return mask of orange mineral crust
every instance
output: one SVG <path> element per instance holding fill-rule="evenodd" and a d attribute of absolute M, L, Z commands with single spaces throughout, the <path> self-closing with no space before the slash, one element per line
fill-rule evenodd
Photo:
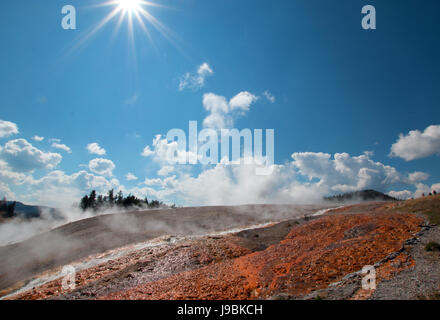
<path fill-rule="evenodd" d="M 117 259 L 111 260 L 93 267 L 79 271 L 76 275 L 76 287 L 82 287 L 102 279 L 113 279 L 116 281 L 122 277 L 133 277 L 134 273 L 129 271 L 130 268 L 134 271 L 155 270 L 145 275 L 141 281 L 149 281 L 166 277 L 183 271 L 189 269 L 199 268 L 206 265 L 242 256 L 251 253 L 249 249 L 244 248 L 239 245 L 240 239 L 230 235 L 219 237 L 221 242 L 214 237 L 186 241 L 172 246 L 167 245 L 139 250 Z M 45 299 L 55 297 L 59 295 L 67 293 L 61 289 L 61 277 L 43 285 L 22 293 L 9 297 L 8 299 L 30 300 Z M 92 298 L 97 294 L 92 292 L 87 298 Z M 124 272 L 119 275 L 118 272 Z"/>
<path fill-rule="evenodd" d="M 141 284 L 130 289 L 99 297 L 103 299 L 254 299 L 259 298 L 266 299 L 281 293 L 296 296 L 307 294 L 315 290 L 326 288 L 331 283 L 339 281 L 346 275 L 360 270 L 367 265 L 372 265 L 400 249 L 404 241 L 412 237 L 418 232 L 423 221 L 415 215 L 392 213 L 365 213 L 363 214 L 335 214 L 323 217 L 292 228 L 284 240 L 261 251 L 211 264 L 198 269 L 182 272 L 159 280 Z M 387 266 L 383 266 L 383 277 L 387 278 L 390 274 L 399 270 L 385 270 Z M 405 263 L 398 267 L 411 267 L 413 263 Z"/>

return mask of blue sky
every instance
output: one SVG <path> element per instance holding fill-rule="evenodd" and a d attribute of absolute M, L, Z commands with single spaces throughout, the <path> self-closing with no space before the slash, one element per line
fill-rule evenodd
<path fill-rule="evenodd" d="M 126 19 L 116 35 L 117 16 L 84 42 L 89 31 L 116 6 L 96 6 L 106 1 L 16 1 L 4 3 L 0 15 L 1 60 L 0 91 L 0 194 L 27 202 L 55 205 L 70 203 L 92 188 L 104 191 L 108 187 L 181 204 L 230 204 L 254 202 L 314 201 L 311 195 L 336 193 L 369 186 L 407 198 L 425 192 L 440 182 L 438 165 L 440 146 L 439 108 L 440 88 L 440 32 L 436 14 L 440 8 L 438 1 L 359 1 L 355 0 L 271 1 L 241 0 L 204 1 L 200 0 L 155 1 L 164 7 L 147 6 L 147 11 L 170 30 L 165 35 L 145 20 L 153 41 L 148 39 L 139 24 L 134 21 L 132 46 Z M 188 130 L 188 121 L 197 120 L 200 127 L 209 113 L 202 99 L 210 93 L 228 100 L 243 92 L 253 97 L 240 116 L 232 115 L 234 128 L 275 128 L 275 162 L 281 166 L 272 178 L 261 179 L 246 175 L 246 168 L 200 167 L 170 167 L 157 156 L 160 146 L 152 144 L 154 137 L 173 128 Z M 77 8 L 77 30 L 64 30 L 61 26 L 61 7 L 69 3 Z M 377 12 L 377 30 L 361 29 L 361 8 L 368 3 L 374 5 Z M 202 82 L 191 86 L 191 79 L 197 79 L 198 67 L 207 66 Z M 96 142 L 105 154 L 92 153 L 85 147 Z M 147 157 L 141 155 L 147 145 L 154 152 Z M 137 176 L 137 180 L 126 180 L 127 173 Z M 40 142 L 32 139 L 35 135 L 46 138 Z M 349 154 L 341 158 L 335 159 L 335 154 Z M 181 87 L 186 76 L 190 84 Z M 168 173 L 157 174 L 165 166 Z"/>

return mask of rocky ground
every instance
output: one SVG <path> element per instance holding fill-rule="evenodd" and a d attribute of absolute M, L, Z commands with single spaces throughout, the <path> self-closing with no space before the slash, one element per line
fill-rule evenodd
<path fill-rule="evenodd" d="M 44 272 L 85 258 L 91 255 L 101 254 L 106 251 L 148 241 L 166 235 L 172 235 L 189 237 L 221 232 L 227 230 L 309 215 L 319 210 L 331 206 L 313 205 L 300 206 L 296 205 L 247 205 L 249 206 L 226 207 L 221 206 L 211 207 L 182 208 L 166 210 L 150 210 L 99 216 L 70 223 L 17 244 L 0 247 L 0 296 L 13 286 L 20 282 L 25 282 Z"/>
<path fill-rule="evenodd" d="M 51 280 L 32 287 L 23 286 L 24 282 L 4 291 L 4 295 L 22 286 L 22 290 L 5 298 L 10 299 L 341 299 L 428 299 L 437 297 L 440 288 L 439 251 L 425 251 L 425 245 L 431 241 L 440 242 L 440 230 L 434 223 L 440 196 L 427 199 L 388 203 L 381 202 L 347 206 L 327 212 L 323 215 L 312 216 L 313 210 L 294 215 L 283 213 L 282 222 L 230 233 L 213 232 L 208 236 L 202 234 L 163 236 L 140 246 L 131 245 L 113 248 L 103 253 L 93 254 L 82 260 L 82 268 L 76 273 L 76 289 L 64 292 L 61 288 L 61 278 L 56 276 Z M 362 268 L 369 265 L 376 268 L 376 290 L 362 290 Z M 46 275 L 59 273 L 59 266 L 47 269 Z"/>

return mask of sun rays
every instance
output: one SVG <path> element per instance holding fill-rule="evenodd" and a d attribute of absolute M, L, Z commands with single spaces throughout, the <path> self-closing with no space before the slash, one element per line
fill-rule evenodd
<path fill-rule="evenodd" d="M 103 19 L 104 23 L 95 31 L 97 31 L 115 17 L 119 15 L 117 23 L 115 27 L 114 34 L 117 34 L 122 24 L 127 20 L 129 33 L 131 41 L 134 41 L 134 25 L 136 21 L 150 41 L 153 42 L 150 31 L 147 25 L 147 23 L 155 28 L 165 36 L 168 37 L 167 32 L 168 32 L 167 28 L 151 15 L 148 10 L 149 7 L 164 7 L 154 2 L 143 0 L 112 0 L 101 4 L 104 6 L 111 6 L 115 8 Z"/>
<path fill-rule="evenodd" d="M 140 29 L 149 41 L 152 46 L 156 49 L 151 32 L 153 29 L 157 31 L 164 37 L 174 46 L 180 51 L 182 51 L 179 44 L 181 41 L 167 26 L 154 17 L 150 11 L 151 7 L 168 8 L 160 4 L 151 1 L 141 0 L 109 0 L 95 6 L 96 7 L 111 7 L 111 11 L 92 27 L 78 38 L 71 50 L 79 49 L 95 35 L 112 22 L 115 23 L 112 35 L 112 38 L 115 38 L 124 24 L 127 24 L 128 36 L 132 48 L 135 48 L 135 37 L 136 29 Z M 137 35 L 137 40 L 140 40 Z"/>

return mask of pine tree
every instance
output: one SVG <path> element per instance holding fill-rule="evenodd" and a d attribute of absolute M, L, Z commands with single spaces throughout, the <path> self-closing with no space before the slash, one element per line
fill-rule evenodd
<path fill-rule="evenodd" d="M 89 201 L 88 208 L 96 209 L 97 208 L 97 204 L 96 199 L 97 198 L 96 191 L 94 190 L 92 190 L 89 196 Z"/>
<path fill-rule="evenodd" d="M 89 199 L 88 195 L 86 195 L 81 199 L 80 204 L 80 208 L 84 211 L 88 209 L 89 203 Z"/>
<path fill-rule="evenodd" d="M 119 191 L 117 196 L 116 203 L 116 204 L 120 206 L 123 205 L 123 204 L 124 199 L 122 191 Z"/>

